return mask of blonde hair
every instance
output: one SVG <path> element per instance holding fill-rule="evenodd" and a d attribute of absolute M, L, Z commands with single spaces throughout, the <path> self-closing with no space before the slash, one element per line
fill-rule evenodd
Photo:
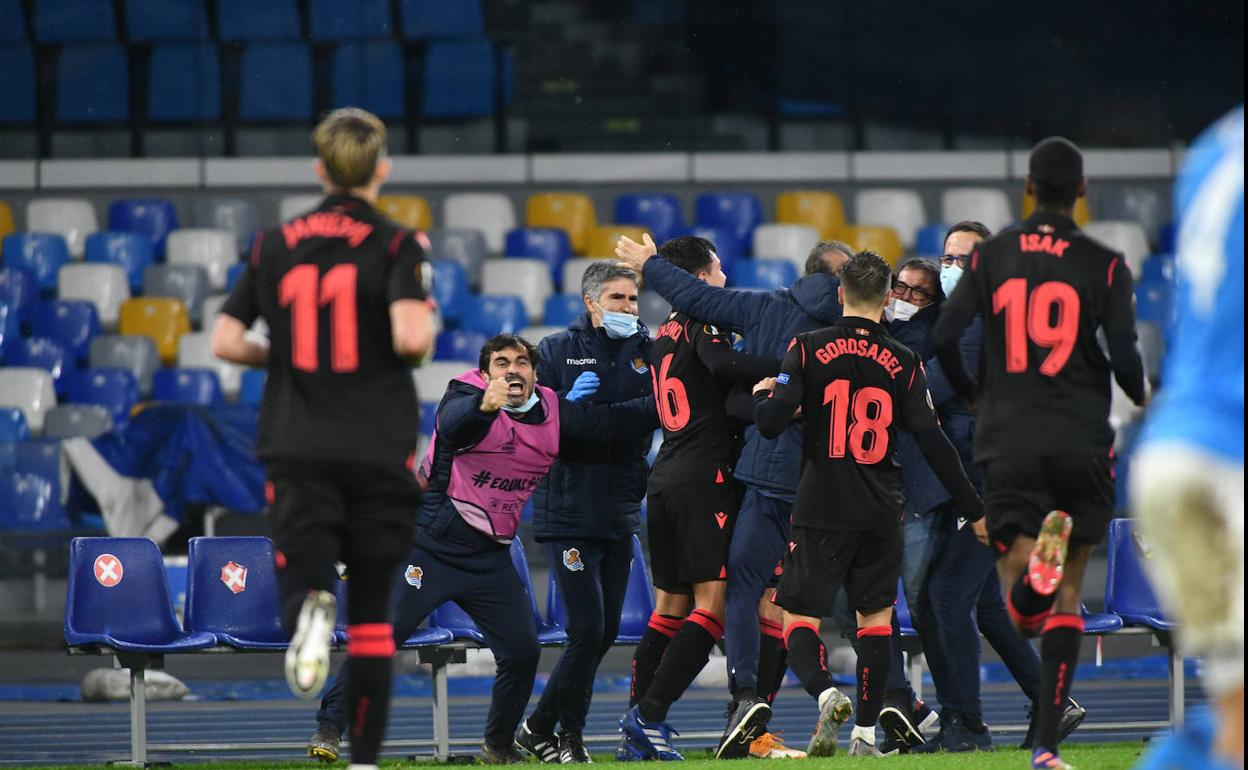
<path fill-rule="evenodd" d="M 318 155 L 331 182 L 337 187 L 347 190 L 363 187 L 369 184 L 374 174 L 378 160 L 384 155 L 386 144 L 386 129 L 381 120 L 367 111 L 356 108 L 342 108 L 333 111 L 319 123 L 313 131 L 312 138 Z"/>

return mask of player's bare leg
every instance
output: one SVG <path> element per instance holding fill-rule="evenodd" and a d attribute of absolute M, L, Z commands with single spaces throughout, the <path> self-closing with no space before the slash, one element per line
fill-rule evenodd
<path fill-rule="evenodd" d="M 819 634 L 821 618 L 793 614 L 786 611 L 783 615 L 786 645 L 789 664 L 808 693 L 817 699 L 820 709 L 819 719 L 807 750 L 809 756 L 831 756 L 836 752 L 838 734 L 841 726 L 853 712 L 851 701 L 834 686 L 828 669 L 826 648 Z"/>

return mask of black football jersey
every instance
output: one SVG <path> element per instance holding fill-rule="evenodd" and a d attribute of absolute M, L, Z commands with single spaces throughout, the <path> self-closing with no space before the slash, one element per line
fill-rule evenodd
<path fill-rule="evenodd" d="M 379 462 L 405 462 L 415 450 L 419 427 L 419 409 L 409 364 L 394 351 L 388 307 L 397 300 L 426 298 L 423 235 L 396 226 L 364 201 L 345 195 L 332 195 L 314 211 L 257 235 L 248 267 L 221 311 L 248 325 L 261 316 L 270 329 L 270 352 L 267 382 L 260 411 L 258 451 L 261 457 L 304 457 Z"/>
<path fill-rule="evenodd" d="M 974 450 L 976 463 L 1011 455 L 1050 455 L 1074 452 L 1106 452 L 1114 438 L 1108 419 L 1111 401 L 1111 366 L 1098 333 L 1135 340 L 1133 279 L 1123 256 L 1084 234 L 1069 218 L 1042 212 L 981 242 L 971 256 L 970 264 L 942 311 L 942 322 L 965 322 L 978 313 L 983 319 L 980 394 Z"/>
<path fill-rule="evenodd" d="M 758 423 L 788 421 L 799 406 L 802 410 L 803 440 L 802 468 L 791 523 L 805 527 L 835 530 L 861 530 L 895 526 L 902 520 L 903 492 L 900 464 L 897 457 L 898 429 L 918 433 L 939 425 L 920 360 L 908 347 L 892 338 L 879 323 L 851 315 L 829 327 L 797 336 L 791 344 L 772 396 L 755 401 Z"/>

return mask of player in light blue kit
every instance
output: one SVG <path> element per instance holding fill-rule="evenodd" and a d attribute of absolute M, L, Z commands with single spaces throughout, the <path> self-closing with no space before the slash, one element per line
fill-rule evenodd
<path fill-rule="evenodd" d="M 1187 755 L 1175 766 L 1164 745 L 1143 767 L 1243 767 L 1244 749 L 1244 110 L 1242 105 L 1206 131 L 1190 151 L 1176 188 L 1176 212 L 1179 224 L 1177 314 L 1161 389 L 1147 421 L 1142 446 L 1131 472 L 1133 510 L 1154 557 L 1145 560 L 1165 609 L 1178 621 L 1184 653 L 1204 658 L 1204 685 L 1214 703 L 1218 723 L 1210 759 Z"/>

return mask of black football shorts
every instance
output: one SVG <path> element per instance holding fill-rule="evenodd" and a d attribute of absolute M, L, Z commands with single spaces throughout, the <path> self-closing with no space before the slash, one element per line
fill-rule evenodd
<path fill-rule="evenodd" d="M 903 550 L 902 530 L 900 525 L 868 530 L 828 530 L 805 527 L 795 524 L 791 528 L 789 550 L 784 559 L 783 570 L 774 601 L 785 610 L 794 614 L 818 618 L 830 616 L 838 590 L 844 585 L 851 610 L 867 614 L 892 606 L 895 602 Z"/>
<path fill-rule="evenodd" d="M 1114 462 L 1111 453 L 1082 453 L 1069 455 L 1000 457 L 984 464 L 985 490 L 984 501 L 990 538 L 999 554 L 1008 551 L 1017 536 L 1036 537 L 1045 516 L 1053 510 L 1062 510 L 1073 518 L 1071 544 L 1098 545 L 1105 537 L 1115 507 Z"/>
<path fill-rule="evenodd" d="M 725 579 L 730 539 L 736 521 L 740 503 L 735 486 L 730 483 L 692 483 L 668 486 L 647 495 L 647 522 L 652 578 L 654 586 L 669 593 L 692 595 L 693 584 Z"/>

